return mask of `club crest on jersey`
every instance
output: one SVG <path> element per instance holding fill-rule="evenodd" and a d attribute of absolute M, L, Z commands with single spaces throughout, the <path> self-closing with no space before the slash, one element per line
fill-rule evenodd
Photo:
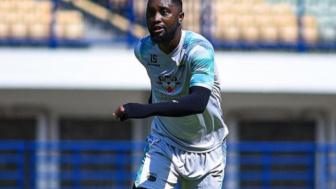
<path fill-rule="evenodd" d="M 176 87 L 176 86 L 181 84 L 182 83 L 177 81 L 177 77 L 176 76 L 162 75 L 163 76 L 159 76 L 159 81 L 156 82 L 161 85 L 165 90 L 168 93 L 173 93 L 175 91 Z"/>
<path fill-rule="evenodd" d="M 182 52 L 183 56 L 181 60 L 178 65 L 178 69 L 181 71 L 184 71 L 186 67 L 185 63 L 187 59 L 187 57 L 185 53 L 185 49 L 183 49 Z"/>
<path fill-rule="evenodd" d="M 178 68 L 180 71 L 184 71 L 185 69 L 185 61 L 183 60 L 178 64 Z"/>

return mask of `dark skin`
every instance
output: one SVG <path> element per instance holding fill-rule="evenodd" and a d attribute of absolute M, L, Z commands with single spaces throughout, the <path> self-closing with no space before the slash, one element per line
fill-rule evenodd
<path fill-rule="evenodd" d="M 149 0 L 147 5 L 146 18 L 148 30 L 150 34 L 152 41 L 156 42 L 159 49 L 163 52 L 167 54 L 171 53 L 179 44 L 181 39 L 182 33 L 181 23 L 183 22 L 184 14 L 181 7 L 173 3 L 172 0 Z M 126 108 L 122 105 L 117 108 L 113 114 L 116 119 L 120 119 L 124 114 Z M 132 189 L 147 189 L 145 188 L 137 188 L 133 185 Z M 210 97 L 210 90 L 209 95 Z"/>
<path fill-rule="evenodd" d="M 147 5 L 146 18 L 148 30 L 150 34 L 153 41 L 157 42 L 160 49 L 167 54 L 173 51 L 178 45 L 180 41 L 181 37 L 181 24 L 184 18 L 184 14 L 181 9 L 178 5 L 173 4 L 171 0 L 149 0 Z"/>
<path fill-rule="evenodd" d="M 184 18 L 184 14 L 181 7 L 173 3 L 172 0 L 149 0 L 147 5 L 146 18 L 147 26 L 151 36 L 151 39 L 158 44 L 159 49 L 163 52 L 167 54 L 171 53 L 178 45 L 181 39 L 182 31 L 181 24 Z M 113 115 L 116 119 L 120 119 L 123 115 L 125 111 L 123 104 L 114 111 Z"/>

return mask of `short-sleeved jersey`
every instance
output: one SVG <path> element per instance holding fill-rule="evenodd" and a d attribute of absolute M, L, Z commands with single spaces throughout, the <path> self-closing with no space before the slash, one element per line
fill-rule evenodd
<path fill-rule="evenodd" d="M 220 94 L 220 86 L 217 68 L 215 65 L 214 50 L 210 42 L 200 35 L 190 31 L 182 30 L 182 35 L 179 45 L 171 53 L 167 54 L 161 51 L 156 43 L 151 40 L 150 36 L 142 38 L 135 47 L 135 54 L 137 58 L 143 65 L 146 69 L 151 82 L 152 96 L 152 103 L 157 103 L 175 100 L 188 95 L 190 87 L 195 86 L 205 87 L 211 91 L 211 96 L 204 112 L 203 113 L 180 117 L 153 116 L 152 127 L 151 134 L 173 146 L 184 150 L 198 152 L 204 152 L 212 150 L 219 146 L 228 133 L 228 130 L 224 122 L 220 104 L 221 99 Z"/>

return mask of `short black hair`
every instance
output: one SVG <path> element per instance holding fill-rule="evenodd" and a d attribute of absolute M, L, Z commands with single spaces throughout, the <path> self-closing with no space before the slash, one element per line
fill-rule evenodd
<path fill-rule="evenodd" d="M 183 5 L 182 0 L 171 0 L 172 4 L 174 4 L 178 6 L 178 8 L 179 6 L 182 12 L 183 10 Z M 148 4 L 149 2 L 151 0 L 148 0 Z"/>
<path fill-rule="evenodd" d="M 182 0 L 172 0 L 172 4 L 173 3 L 181 7 L 181 10 L 183 10 L 183 5 Z"/>

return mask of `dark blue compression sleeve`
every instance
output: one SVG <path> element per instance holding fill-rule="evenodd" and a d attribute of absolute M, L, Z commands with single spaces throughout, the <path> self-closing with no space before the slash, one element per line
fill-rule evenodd
<path fill-rule="evenodd" d="M 124 114 L 121 118 L 121 121 L 131 118 L 144 118 L 152 116 L 158 116 L 179 117 L 186 116 L 194 114 L 202 113 L 205 109 L 209 100 L 211 92 L 209 89 L 202 87 L 194 86 L 190 88 L 189 95 L 172 101 L 149 104 L 129 103 L 124 105 L 125 110 Z"/>

